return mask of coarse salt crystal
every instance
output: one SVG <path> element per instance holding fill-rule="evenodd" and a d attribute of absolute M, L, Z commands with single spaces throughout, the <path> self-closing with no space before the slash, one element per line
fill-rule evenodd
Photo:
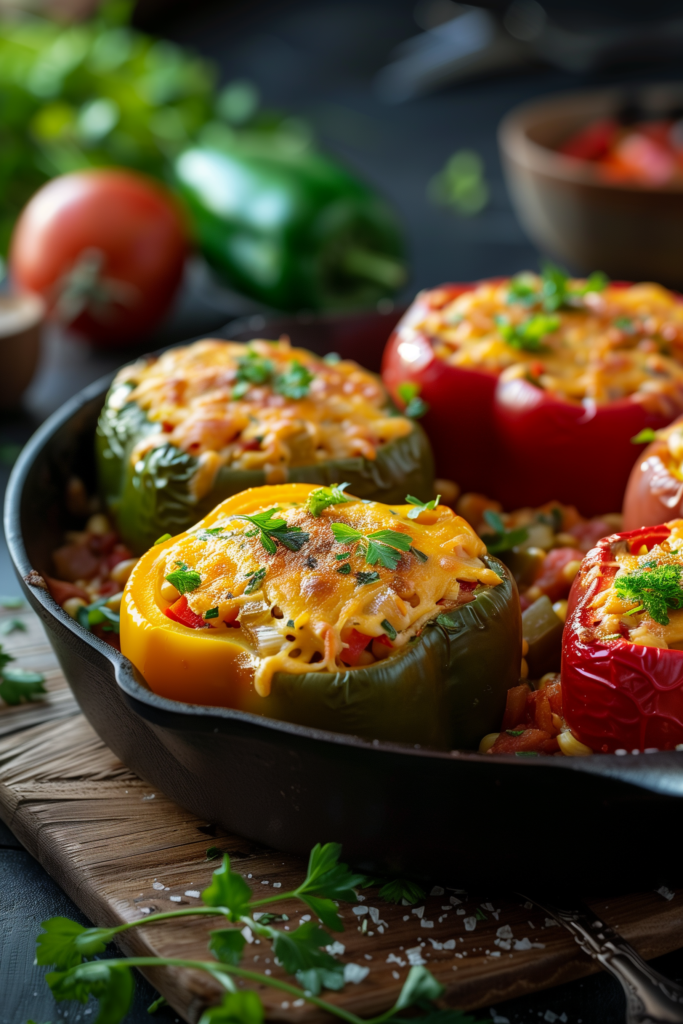
<path fill-rule="evenodd" d="M 169 896 L 170 900 L 174 902 L 180 903 L 181 901 L 181 897 L 179 896 Z"/>
<path fill-rule="evenodd" d="M 441 886 L 435 885 L 430 892 L 431 896 L 443 895 L 445 891 Z"/>
<path fill-rule="evenodd" d="M 139 908 L 141 913 L 145 914 L 149 914 L 151 912 L 151 908 L 147 907 L 142 907 L 144 908 Z"/>
<path fill-rule="evenodd" d="M 508 925 L 503 925 L 497 929 L 496 934 L 498 938 L 507 939 L 512 939 L 513 935 L 511 927 Z"/>
<path fill-rule="evenodd" d="M 300 919 L 300 923 L 305 923 L 311 920 L 311 915 L 303 915 Z"/>
<path fill-rule="evenodd" d="M 455 939 L 449 939 L 443 943 L 443 948 L 449 950 L 451 950 L 455 948 Z"/>
<path fill-rule="evenodd" d="M 301 1007 L 305 1005 L 305 1000 L 303 999 L 296 999 L 292 1004 L 293 1007 Z"/>
<path fill-rule="evenodd" d="M 325 947 L 326 951 L 331 955 L 343 955 L 345 951 L 345 945 L 338 941 L 334 941 L 333 943 Z"/>
<path fill-rule="evenodd" d="M 261 882 L 262 885 L 269 885 L 270 883 L 269 881 L 263 880 Z"/>
<path fill-rule="evenodd" d="M 545 927 L 559 927 L 559 924 L 555 919 L 546 917 L 545 920 Z"/>
<path fill-rule="evenodd" d="M 462 901 L 456 897 L 451 895 L 449 898 L 449 901 L 451 905 L 456 906 L 462 903 Z"/>
<path fill-rule="evenodd" d="M 187 890 L 184 894 L 185 896 L 193 898 L 199 898 L 200 896 L 200 891 L 196 890 Z"/>
<path fill-rule="evenodd" d="M 463 923 L 466 931 L 474 931 L 476 927 L 477 921 L 475 916 L 464 917 Z"/>
<path fill-rule="evenodd" d="M 464 916 L 466 912 L 464 908 L 460 908 L 456 910 L 456 914 L 462 916 L 463 914 Z"/>
<path fill-rule="evenodd" d="M 361 906 L 357 906 L 352 908 L 352 912 L 358 916 L 368 914 L 368 908 Z"/>
<path fill-rule="evenodd" d="M 443 943 L 440 942 L 436 940 L 430 938 L 429 940 L 435 950 L 441 950 L 444 948 Z"/>
<path fill-rule="evenodd" d="M 254 939 L 253 938 L 253 934 L 249 926 L 245 926 L 241 930 L 242 935 L 248 943 L 253 943 Z"/>
<path fill-rule="evenodd" d="M 157 882 L 152 883 L 152 888 L 156 890 L 160 891 L 164 889 L 164 887 L 163 883 Z"/>
<path fill-rule="evenodd" d="M 432 920 L 428 920 L 423 918 L 420 922 L 422 928 L 432 928 L 434 927 L 434 923 Z"/>
<path fill-rule="evenodd" d="M 669 901 L 673 899 L 675 895 L 675 892 L 665 886 L 661 886 L 655 891 Z"/>
<path fill-rule="evenodd" d="M 513 948 L 518 951 L 522 951 L 532 949 L 544 949 L 546 948 L 544 943 L 531 942 L 527 937 L 515 940 Z"/>
<path fill-rule="evenodd" d="M 392 972 L 392 976 L 395 980 L 399 980 L 400 979 L 400 975 L 398 971 L 394 970 Z"/>
<path fill-rule="evenodd" d="M 486 902 L 481 904 L 482 908 L 490 912 L 494 912 L 494 907 L 490 902 Z"/>
<path fill-rule="evenodd" d="M 395 954 L 391 953 L 387 956 L 386 963 L 394 963 L 401 967 L 405 967 L 406 962 Z"/>
<path fill-rule="evenodd" d="M 349 983 L 358 984 L 366 978 L 370 970 L 368 967 L 352 963 L 346 963 L 344 966 L 344 982 Z"/>
<path fill-rule="evenodd" d="M 419 907 L 414 907 L 411 912 L 419 918 L 423 917 L 425 910 L 425 906 Z"/>
<path fill-rule="evenodd" d="M 427 962 L 422 957 L 422 946 L 417 946 L 405 951 L 408 958 L 408 961 L 411 966 L 418 966 L 423 965 Z"/>
<path fill-rule="evenodd" d="M 282 886 L 282 883 L 280 882 L 274 882 L 273 885 L 274 888 L 278 888 Z"/>

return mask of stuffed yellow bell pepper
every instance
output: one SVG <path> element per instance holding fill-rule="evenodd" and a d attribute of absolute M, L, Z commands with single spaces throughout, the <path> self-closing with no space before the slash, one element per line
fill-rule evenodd
<path fill-rule="evenodd" d="M 154 692 L 172 699 L 195 704 L 232 707 L 278 719 L 361 736 L 444 748 L 476 746 L 481 735 L 496 728 L 504 710 L 507 690 L 518 682 L 521 659 L 521 621 L 516 587 L 505 566 L 490 555 L 471 527 L 448 507 L 408 497 L 407 504 L 391 506 L 352 497 L 344 485 L 318 488 L 301 483 L 251 488 L 225 501 L 191 530 L 153 546 L 138 562 L 127 584 L 121 606 L 121 647 Z"/>

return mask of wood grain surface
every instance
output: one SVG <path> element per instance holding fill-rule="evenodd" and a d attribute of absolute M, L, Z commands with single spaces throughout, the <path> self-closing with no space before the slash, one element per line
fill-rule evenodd
<path fill-rule="evenodd" d="M 217 863 L 206 859 L 207 848 L 214 846 L 227 853 L 260 898 L 275 888 L 289 889 L 305 876 L 305 863 L 235 837 L 183 810 L 129 771 L 102 743 L 77 708 L 37 618 L 29 611 L 1 613 L 22 618 L 28 631 L 4 637 L 4 647 L 15 655 L 18 665 L 45 672 L 49 692 L 46 700 L 14 708 L 0 707 L 0 816 L 94 924 L 107 925 L 142 919 L 149 912 L 199 906 L 196 894 L 206 886 Z M 340 959 L 368 970 L 363 979 L 325 997 L 365 1016 L 383 1011 L 394 1001 L 412 963 L 424 962 L 447 987 L 446 1004 L 466 1008 L 479 1008 L 592 973 L 596 969 L 567 933 L 520 897 L 497 895 L 493 879 L 490 892 L 470 892 L 439 887 L 437 878 L 432 893 L 416 907 L 386 904 L 372 887 L 363 891 L 357 905 L 340 907 L 345 931 L 333 937 L 345 947 Z M 669 900 L 657 892 L 639 892 L 591 902 L 592 908 L 649 959 L 683 946 L 683 890 Z M 221 922 L 214 919 L 188 919 L 133 929 L 122 938 L 121 947 L 130 954 L 208 959 L 207 933 Z M 148 970 L 147 975 L 185 1020 L 195 1023 L 205 1006 L 219 999 L 219 989 L 203 973 L 164 968 Z M 292 1004 L 292 997 L 261 986 L 259 992 L 272 1019 L 313 1022 L 322 1016 L 310 1006 Z M 246 947 L 244 967 L 286 977 L 271 960 L 269 946 L 255 942 Z M 302 904 L 278 904 L 294 929 L 306 909 Z M 473 836 L 473 842 L 500 841 L 493 826 L 491 837 Z M 552 857 L 552 840 L 538 855 Z M 554 841 L 562 842 L 559 825 Z"/>

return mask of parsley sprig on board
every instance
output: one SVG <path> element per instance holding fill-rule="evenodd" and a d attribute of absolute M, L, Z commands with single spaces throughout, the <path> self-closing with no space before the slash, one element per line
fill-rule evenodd
<path fill-rule="evenodd" d="M 254 530 L 247 532 L 246 536 L 252 536 L 259 535 L 261 544 L 268 553 L 275 554 L 278 542 L 291 551 L 299 551 L 310 538 L 310 534 L 304 531 L 299 526 L 289 526 L 284 519 L 277 517 L 277 513 L 281 511 L 280 506 L 252 515 L 237 515 L 231 518 L 247 521 L 254 526 Z"/>
<path fill-rule="evenodd" d="M 667 564 L 659 565 L 654 561 L 644 562 L 640 569 L 632 573 L 616 576 L 613 587 L 623 600 L 630 600 L 642 605 L 650 617 L 656 622 L 662 625 L 668 625 L 670 620 L 667 614 L 667 609 L 679 609 L 683 607 L 683 587 L 681 583 L 683 567 L 676 564 Z"/>
<path fill-rule="evenodd" d="M 0 698 L 6 705 L 17 705 L 23 702 L 29 702 L 35 699 L 41 699 L 46 692 L 44 685 L 45 679 L 43 675 L 32 671 L 9 666 L 9 662 L 14 661 L 14 657 L 3 650 L 2 644 L 0 644 Z"/>
<path fill-rule="evenodd" d="M 351 502 L 353 500 L 343 493 L 350 483 L 346 482 L 341 484 L 333 484 L 328 487 L 323 487 L 311 492 L 308 497 L 307 502 L 307 511 L 316 517 L 320 516 L 321 512 L 325 509 L 334 505 Z"/>
<path fill-rule="evenodd" d="M 367 535 L 349 525 L 341 523 L 332 523 L 331 528 L 337 543 L 352 543 L 362 553 L 367 564 L 374 565 L 378 562 L 383 566 L 391 570 L 395 570 L 400 560 L 402 554 L 410 550 L 412 543 L 412 537 L 398 531 L 388 529 L 375 531 Z"/>
<path fill-rule="evenodd" d="M 112 928 L 86 928 L 64 916 L 46 920 L 37 941 L 36 963 L 54 968 L 45 978 L 57 1001 L 72 999 L 85 1003 L 91 995 L 98 999 L 100 1024 L 120 1024 L 128 1012 L 134 993 L 133 967 L 173 967 L 205 971 L 226 992 L 220 1004 L 205 1010 L 198 1024 L 264 1024 L 264 1008 L 256 991 L 237 987 L 245 981 L 265 985 L 307 1002 L 351 1024 L 366 1024 L 354 1012 L 319 997 L 323 988 L 335 991 L 345 987 L 345 965 L 328 952 L 333 937 L 312 919 L 287 932 L 271 926 L 279 918 L 259 908 L 293 898 L 302 901 L 324 926 L 336 932 L 344 929 L 335 901 L 357 902 L 356 888 L 374 883 L 352 872 L 339 859 L 340 847 L 334 843 L 316 846 L 311 852 L 306 879 L 295 889 L 257 899 L 244 877 L 233 870 L 227 853 L 202 893 L 201 905 L 150 915 Z M 193 960 L 149 956 L 96 960 L 117 935 L 140 925 L 148 926 L 187 916 L 216 916 L 222 925 L 210 932 L 209 949 L 215 959 Z M 424 965 L 411 967 L 394 1006 L 372 1022 L 404 1021 L 398 1014 L 414 1005 L 426 1009 L 446 991 Z M 244 950 L 251 936 L 271 945 L 273 956 L 292 978 L 292 982 L 240 966 Z M 386 899 L 406 898 L 411 902 L 423 895 L 422 890 L 411 891 L 403 881 L 385 884 Z M 439 1010 L 439 1024 L 474 1024 L 473 1018 L 451 1010 Z"/>

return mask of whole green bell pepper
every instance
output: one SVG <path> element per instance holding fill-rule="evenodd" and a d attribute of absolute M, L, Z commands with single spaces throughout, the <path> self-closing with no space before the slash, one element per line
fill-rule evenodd
<path fill-rule="evenodd" d="M 192 493 L 191 483 L 198 467 L 198 459 L 169 443 L 153 448 L 134 464 L 131 460 L 132 449 L 146 435 L 161 432 L 161 424 L 148 419 L 143 409 L 132 401 L 120 403 L 120 389 L 126 385 L 115 384 L 109 393 L 99 419 L 96 435 L 96 454 L 100 490 L 105 506 L 112 516 L 124 541 L 135 554 L 142 554 L 163 534 L 177 535 L 207 515 L 219 502 L 250 487 L 260 486 L 267 482 L 263 470 L 247 470 L 224 467 L 219 470 L 210 491 L 198 501 Z M 411 432 L 380 447 L 375 461 L 358 456 L 289 468 L 288 481 L 326 485 L 349 482 L 349 492 L 357 496 L 392 504 L 402 503 L 408 493 L 428 502 L 433 496 L 434 465 L 430 444 L 422 428 L 415 422 Z M 112 396 L 116 390 L 119 399 L 112 404 Z"/>
<path fill-rule="evenodd" d="M 337 673 L 275 674 L 267 701 L 268 717 L 317 728 L 357 735 L 365 738 L 424 745 L 444 749 L 476 749 L 482 736 L 498 729 L 505 709 L 507 690 L 519 683 L 522 649 L 521 618 L 517 588 L 508 569 L 493 556 L 486 556 L 483 561 L 503 578 L 497 587 L 477 587 L 474 600 L 430 622 L 416 642 L 405 647 L 398 654 L 370 666 Z M 264 700 L 252 692 L 241 709 L 263 715 Z"/>
<path fill-rule="evenodd" d="M 188 149 L 175 160 L 173 185 L 186 206 L 203 253 L 220 275 L 234 288 L 270 306 L 285 310 L 337 310 L 372 307 L 379 299 L 391 295 L 406 282 L 406 271 L 401 233 L 394 214 L 380 197 L 336 162 L 305 145 L 293 145 L 275 135 L 245 133 L 228 145 L 218 143 Z"/>

